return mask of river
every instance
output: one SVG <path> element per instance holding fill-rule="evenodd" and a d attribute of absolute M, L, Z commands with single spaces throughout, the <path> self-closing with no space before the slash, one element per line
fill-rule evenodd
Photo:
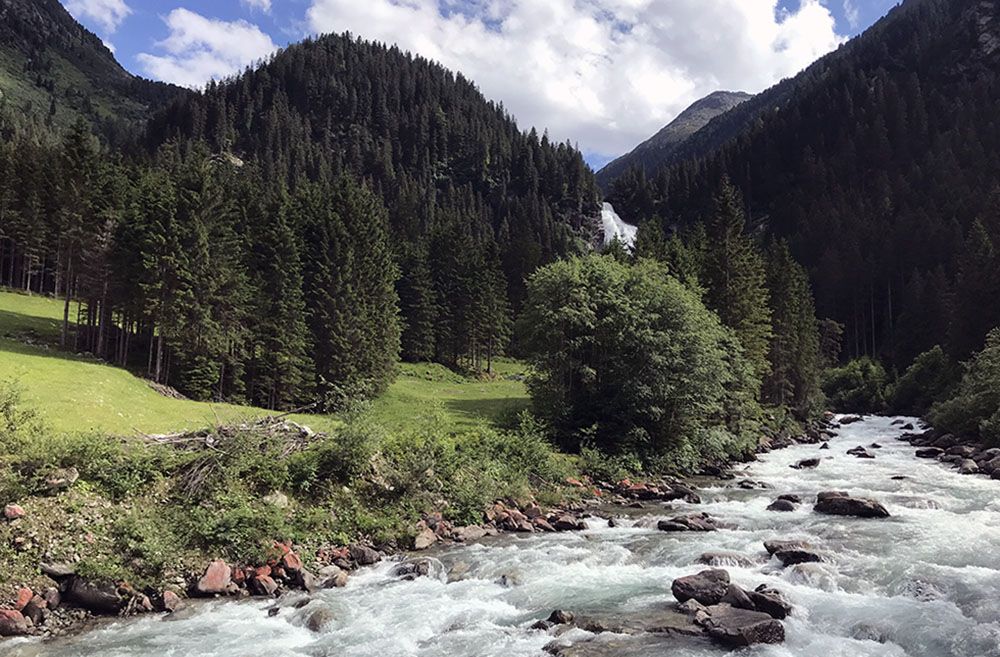
<path fill-rule="evenodd" d="M 594 517 L 587 532 L 501 537 L 484 543 L 432 551 L 436 573 L 412 582 L 394 579 L 388 562 L 354 575 L 346 588 L 319 593 L 302 609 L 285 608 L 276 617 L 267 616 L 268 602 L 210 603 L 174 619 L 154 617 L 115 623 L 60 644 L 16 643 L 5 646 L 12 657 L 328 657 L 541 657 L 550 641 L 581 642 L 593 636 L 577 628 L 559 637 L 527 627 L 555 609 L 639 619 L 672 602 L 671 580 L 706 568 L 695 563 L 702 552 L 725 550 L 760 559 L 752 568 L 728 567 L 734 581 L 747 589 L 763 582 L 781 590 L 794 606 L 793 615 L 785 620 L 786 643 L 750 648 L 736 654 L 764 657 L 1000 657 L 1000 483 L 983 477 L 958 475 L 939 462 L 917 460 L 910 445 L 894 440 L 902 431 L 888 418 L 871 418 L 839 429 L 828 450 L 802 445 L 764 455 L 739 475 L 770 484 L 770 490 L 742 490 L 727 482 L 700 491 L 704 504 L 673 503 L 673 512 L 652 504 L 613 527 Z M 578 655 L 705 657 L 728 653 L 701 640 L 603 634 Z M 893 517 L 871 520 L 822 516 L 811 511 L 816 492 L 837 489 L 882 501 Z M 775 538 L 804 539 L 817 546 L 827 561 L 781 568 L 776 560 L 767 561 L 762 541 Z M 710 533 L 669 534 L 657 531 L 653 520 L 691 511 L 706 511 L 735 528 Z M 333 620 L 319 635 L 302 627 L 304 618 L 321 605 L 330 608 Z M 766 511 L 767 504 L 783 493 L 799 494 L 805 503 L 792 513 Z M 871 461 L 846 455 L 846 449 L 877 442 L 883 446 Z M 825 459 L 815 470 L 794 470 L 788 465 L 816 455 Z"/>

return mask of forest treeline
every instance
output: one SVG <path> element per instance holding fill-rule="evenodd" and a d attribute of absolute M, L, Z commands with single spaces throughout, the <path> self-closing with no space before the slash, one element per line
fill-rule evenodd
<path fill-rule="evenodd" d="M 751 228 L 787 239 L 794 255 L 809 271 L 820 315 L 836 320 L 845 327 L 844 352 L 851 357 L 871 356 L 901 373 L 916 357 L 939 343 L 955 358 L 964 359 L 983 346 L 988 330 L 1000 324 L 1000 128 L 1000 50 L 992 46 L 1000 21 L 988 4 L 962 0 L 922 0 L 905 3 L 869 31 L 803 72 L 713 123 L 712 135 L 741 120 L 745 125 L 721 147 L 686 162 L 657 171 L 634 170 L 615 182 L 610 197 L 621 214 L 633 221 L 657 223 L 665 232 L 704 221 L 703 211 L 722 178 L 728 175 L 744 194 Z"/>
<path fill-rule="evenodd" d="M 509 341 L 514 312 L 523 301 L 525 279 L 537 266 L 586 249 L 598 197 L 592 174 L 575 148 L 520 129 L 502 108 L 486 101 L 471 83 L 426 60 L 346 36 L 328 36 L 291 47 L 244 75 L 182 98 L 158 114 L 131 148 L 111 150 L 82 123 L 58 137 L 10 116 L 0 156 L 0 285 L 67 298 L 63 345 L 145 371 L 196 399 L 228 399 L 284 409 L 318 397 L 333 403 L 346 398 L 370 398 L 387 387 L 397 359 L 434 360 L 455 367 L 486 369 Z"/>

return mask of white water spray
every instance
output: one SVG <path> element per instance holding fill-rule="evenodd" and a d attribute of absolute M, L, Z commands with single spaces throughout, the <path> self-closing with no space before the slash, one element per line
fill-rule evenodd
<path fill-rule="evenodd" d="M 616 238 L 630 250 L 634 248 L 638 229 L 636 226 L 626 223 L 616 212 L 613 206 L 609 203 L 603 203 L 601 215 L 604 234 L 604 246 L 609 246 Z"/>

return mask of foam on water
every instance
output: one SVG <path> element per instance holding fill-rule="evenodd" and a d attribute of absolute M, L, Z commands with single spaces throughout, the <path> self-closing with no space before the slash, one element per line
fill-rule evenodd
<path fill-rule="evenodd" d="M 674 504 L 672 509 L 649 509 L 653 519 L 691 510 L 707 511 L 736 528 L 707 534 L 669 534 L 656 531 L 648 517 L 635 526 L 610 528 L 595 519 L 584 533 L 507 537 L 437 552 L 434 576 L 410 582 L 394 581 L 389 563 L 355 574 L 346 588 L 322 592 L 300 610 L 288 608 L 272 619 L 265 612 L 274 602 L 210 604 L 177 621 L 153 617 L 118 623 L 59 644 L 9 643 L 11 657 L 186 657 L 192 654 L 207 657 L 542 657 L 552 635 L 526 628 L 558 607 L 581 613 L 641 614 L 671 601 L 670 584 L 675 577 L 698 571 L 697 557 L 705 551 L 732 551 L 759 559 L 754 568 L 727 568 L 736 582 L 748 588 L 765 582 L 784 591 L 796 610 L 786 622 L 787 640 L 782 646 L 760 646 L 740 654 L 768 657 L 1000 657 L 1000 518 L 995 511 L 1000 483 L 982 477 L 960 476 L 938 462 L 914 459 L 912 447 L 894 439 L 901 433 L 890 418 L 873 418 L 843 427 L 828 451 L 804 445 L 765 455 L 739 475 L 768 482 L 772 489 L 749 491 L 721 486 L 703 491 L 704 505 Z M 839 489 L 882 500 L 893 516 L 886 520 L 867 520 L 822 516 L 811 511 L 816 492 Z M 763 551 L 762 541 L 774 538 L 808 539 L 824 554 L 826 561 L 783 569 Z M 617 641 L 607 655 L 664 655 L 664 644 L 649 637 L 604 637 L 602 643 Z M 707 657 L 726 653 L 705 643 L 683 643 L 668 650 L 673 657 Z M 332 609 L 334 620 L 318 635 L 303 628 L 304 619 L 321 605 Z M 767 512 L 766 505 L 783 492 L 799 494 L 805 503 L 792 513 Z M 846 455 L 846 449 L 875 441 L 883 445 L 872 461 Z M 815 455 L 824 459 L 816 470 L 793 470 L 788 465 Z M 560 639 L 570 641 L 591 636 L 575 629 Z M 449 581 L 448 573 L 464 572 L 458 581 Z"/>

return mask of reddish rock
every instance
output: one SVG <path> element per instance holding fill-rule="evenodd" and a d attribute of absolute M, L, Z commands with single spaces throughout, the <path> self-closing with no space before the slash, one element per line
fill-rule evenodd
<path fill-rule="evenodd" d="M 264 576 L 266 577 L 255 577 L 249 581 L 249 588 L 254 595 L 261 596 L 272 596 L 278 591 L 278 584 L 270 577 Z"/>
<path fill-rule="evenodd" d="M 542 531 L 549 532 L 555 532 L 556 530 L 546 519 L 541 517 L 537 517 L 532 520 L 533 525 L 538 529 Z"/>
<path fill-rule="evenodd" d="M 28 622 L 19 610 L 0 609 L 0 637 L 4 637 L 21 636 L 27 634 L 29 630 Z"/>
<path fill-rule="evenodd" d="M 289 551 L 282 557 L 282 565 L 285 570 L 292 572 L 297 572 L 303 570 L 303 564 L 301 558 L 296 553 Z"/>
<path fill-rule="evenodd" d="M 166 612 L 175 612 L 182 608 L 184 604 L 183 601 L 178 594 L 170 590 L 165 590 L 162 595 L 163 607 Z"/>
<path fill-rule="evenodd" d="M 222 560 L 215 560 L 207 567 L 205 572 L 196 585 L 196 592 L 203 595 L 214 595 L 225 594 L 229 586 L 232 582 L 232 569 Z"/>
<path fill-rule="evenodd" d="M 31 601 L 34 596 L 34 594 L 32 590 L 28 588 L 21 588 L 18 592 L 14 608 L 15 610 L 20 611 Z"/>
<path fill-rule="evenodd" d="M 25 512 L 23 508 L 16 504 L 7 504 L 4 509 L 4 517 L 8 520 L 13 520 L 21 518 L 25 516 Z"/>
<path fill-rule="evenodd" d="M 264 565 L 255 569 L 254 570 L 251 576 L 254 577 L 270 577 L 272 574 L 272 567 Z"/>

